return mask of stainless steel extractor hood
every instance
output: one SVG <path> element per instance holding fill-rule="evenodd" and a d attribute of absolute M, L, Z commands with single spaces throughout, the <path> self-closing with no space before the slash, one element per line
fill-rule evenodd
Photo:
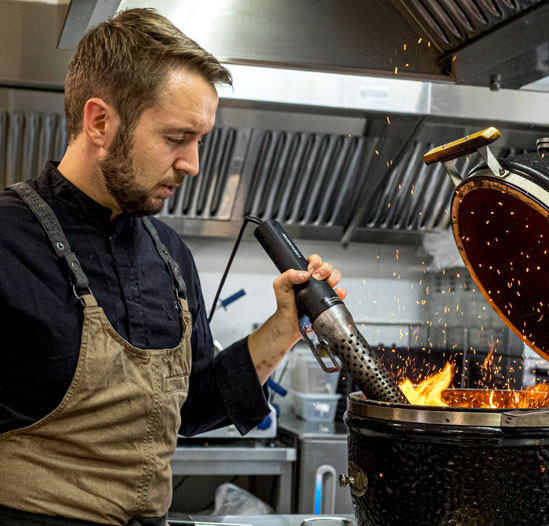
<path fill-rule="evenodd" d="M 186 33 L 226 63 L 264 65 L 326 71 L 342 71 L 365 75 L 401 76 L 411 78 L 448 80 L 461 84 L 490 86 L 494 89 L 517 88 L 549 75 L 549 42 L 546 29 L 549 25 L 549 2 L 543 0 L 236 0 L 72 0 L 60 42 L 61 47 L 74 47 L 85 30 L 84 21 L 89 19 L 88 28 L 116 11 L 133 7 L 153 7 L 169 18 Z"/>
<path fill-rule="evenodd" d="M 451 182 L 440 167 L 423 165 L 423 154 L 432 147 L 491 125 L 500 127 L 503 137 L 498 143 L 498 155 L 534 150 L 537 137 L 549 135 L 549 94 L 504 90 L 492 92 L 486 88 L 401 80 L 232 66 L 236 83 L 234 91 L 224 90 L 215 133 L 208 137 L 203 154 L 201 176 L 186 183 L 163 211 L 163 218 L 181 232 L 235 234 L 244 215 L 251 214 L 267 219 L 276 218 L 296 237 L 340 240 L 344 243 L 361 241 L 416 244 L 425 232 L 447 229 L 449 223 L 449 205 L 453 190 Z M 293 96 L 273 86 L 300 86 Z M 481 160 L 472 156 L 461 163 L 473 165 Z M 215 220 L 222 220 L 222 228 Z"/>
<path fill-rule="evenodd" d="M 505 74 L 497 91 L 460 69 L 469 48 L 489 41 L 493 54 L 479 56 L 481 61 L 493 56 L 500 65 L 504 47 L 490 40 L 523 22 L 529 35 L 516 37 L 516 55 L 523 48 L 542 50 L 544 45 L 534 45 L 548 10 L 548 2 L 509 0 L 331 0 L 192 0 L 180 1 L 162 0 L 156 7 L 175 21 L 182 15 L 182 29 L 226 62 L 234 75 L 234 88 L 220 89 L 221 101 L 215 128 L 202 150 L 200 176 L 184 183 L 160 215 L 182 235 L 235 236 L 246 213 L 279 220 L 295 238 L 417 244 L 425 232 L 447 229 L 449 203 L 452 191 L 448 177 L 436 166 L 424 167 L 421 155 L 435 145 L 494 124 L 503 132 L 495 153 L 502 155 L 535 149 L 536 138 L 549 135 L 549 93 L 506 88 Z M 72 51 L 55 49 L 59 34 L 61 45 L 74 46 L 87 26 L 104 19 L 119 9 L 135 6 L 154 6 L 153 0 L 94 0 L 35 2 L 7 0 L 0 4 L 0 15 L 15 21 L 12 37 L 21 32 L 20 48 L 0 63 L 0 109 L 0 165 L 3 184 L 36 176 L 44 159 L 62 156 L 65 145 L 62 93 L 63 73 Z M 547 63 L 538 56 L 536 68 L 524 69 L 519 83 L 539 77 Z M 39 29 L 44 25 L 58 29 L 54 37 Z M 461 162 L 472 164 L 478 161 L 473 157 Z M 0 44 L 9 45 L 0 34 Z"/>

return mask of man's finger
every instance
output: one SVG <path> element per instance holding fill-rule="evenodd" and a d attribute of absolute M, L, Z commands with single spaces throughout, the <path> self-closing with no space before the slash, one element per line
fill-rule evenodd
<path fill-rule="evenodd" d="M 306 271 L 299 271 L 291 269 L 286 271 L 276 278 L 273 284 L 275 290 L 279 290 L 285 292 L 292 290 L 293 285 L 300 284 L 305 282 L 312 276 Z"/>
<path fill-rule="evenodd" d="M 336 286 L 339 282 L 341 278 L 341 273 L 338 269 L 334 269 L 329 276 L 327 280 L 327 281 L 330 285 L 331 286 L 335 288 Z"/>
<path fill-rule="evenodd" d="M 344 288 L 339 287 L 334 289 L 336 293 L 341 300 L 343 300 L 346 298 L 347 294 L 347 290 Z"/>
<path fill-rule="evenodd" d="M 313 272 L 312 277 L 316 279 L 324 279 L 328 278 L 331 274 L 333 269 L 333 267 L 330 263 L 326 262 L 325 262 L 320 266 Z"/>
<path fill-rule="evenodd" d="M 312 274 L 316 269 L 322 265 L 322 258 L 317 254 L 313 254 L 307 257 L 308 264 L 308 271 Z"/>

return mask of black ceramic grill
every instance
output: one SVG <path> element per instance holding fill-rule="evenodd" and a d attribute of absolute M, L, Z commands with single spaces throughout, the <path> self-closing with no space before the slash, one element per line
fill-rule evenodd
<path fill-rule="evenodd" d="M 345 419 L 349 432 L 349 473 L 341 477 L 341 485 L 350 485 L 359 526 L 549 526 L 549 410 L 546 390 L 537 391 L 475 393 L 458 390 L 442 393 L 448 402 L 487 401 L 523 401 L 525 409 L 501 409 L 470 407 L 436 407 L 377 403 L 356 393 L 348 398 Z M 546 263 L 549 249 L 549 164 L 544 151 L 497 161 L 486 146 L 499 137 L 499 130 L 490 128 L 433 150 L 424 156 L 427 163 L 442 162 L 457 187 L 452 202 L 451 215 L 454 237 L 468 270 L 488 302 L 517 336 L 544 358 L 549 358 L 549 340 L 547 333 L 549 267 Z M 485 161 L 464 178 L 457 172 L 455 158 L 479 151 Z M 548 140 L 538 142 L 543 150 Z"/>
<path fill-rule="evenodd" d="M 359 526 L 549 526 L 549 414 L 545 411 L 447 408 L 377 404 L 356 393 L 349 396 L 345 421 L 349 429 L 349 474 L 352 479 L 351 492 Z"/>

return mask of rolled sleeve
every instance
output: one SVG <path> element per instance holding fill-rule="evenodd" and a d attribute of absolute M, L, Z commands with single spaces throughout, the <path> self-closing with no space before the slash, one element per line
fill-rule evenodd
<path fill-rule="evenodd" d="M 229 417 L 239 432 L 244 435 L 259 424 L 269 413 L 269 409 L 263 388 L 260 383 L 248 347 L 248 338 L 246 337 L 236 342 L 219 353 L 216 357 L 214 365 L 214 371 L 222 399 Z"/>

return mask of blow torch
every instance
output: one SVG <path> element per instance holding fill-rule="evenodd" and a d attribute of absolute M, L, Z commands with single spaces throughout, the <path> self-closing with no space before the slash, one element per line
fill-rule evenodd
<path fill-rule="evenodd" d="M 327 372 L 337 371 L 340 367 L 335 359 L 334 353 L 368 399 L 393 403 L 409 403 L 405 396 L 358 329 L 344 303 L 326 281 L 312 278 L 305 283 L 294 287 L 299 317 L 300 332 L 321 366 Z M 260 223 L 253 233 L 281 273 L 289 269 L 307 270 L 308 265 L 307 261 L 277 220 L 269 220 Z M 323 362 L 322 355 L 328 355 L 333 365 L 329 367 Z M 319 342 L 313 342 L 309 336 L 311 328 Z"/>

